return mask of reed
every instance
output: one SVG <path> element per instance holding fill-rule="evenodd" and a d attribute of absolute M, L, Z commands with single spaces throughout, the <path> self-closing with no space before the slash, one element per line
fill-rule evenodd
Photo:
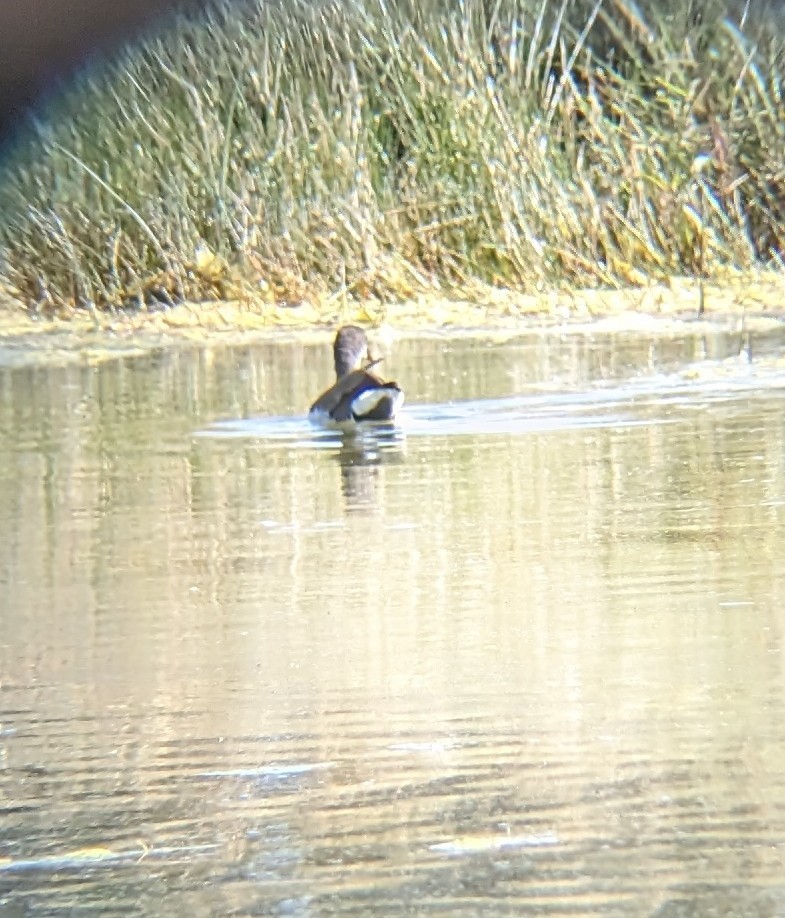
<path fill-rule="evenodd" d="M 785 229 L 785 60 L 777 16 L 755 9 L 754 23 L 715 5 L 655 1 L 639 8 L 626 0 L 250 0 L 240 5 L 225 0 L 196 19 L 181 18 L 169 29 L 77 81 L 42 120 L 19 138 L 0 168 L 0 274 L 4 287 L 31 310 L 101 309 L 238 298 L 261 303 L 320 302 L 340 292 L 350 297 L 402 298 L 428 290 L 467 292 L 497 285 L 530 291 L 567 287 L 628 286 L 673 276 L 719 277 L 781 267 Z"/>

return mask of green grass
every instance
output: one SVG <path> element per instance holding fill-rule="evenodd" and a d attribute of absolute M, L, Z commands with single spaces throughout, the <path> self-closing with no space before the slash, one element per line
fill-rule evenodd
<path fill-rule="evenodd" d="M 186 19 L 76 83 L 37 127 L 22 136 L 0 169 L 0 279 L 29 310 L 97 309 L 240 297 L 267 302 L 318 301 L 343 291 L 352 297 L 401 298 L 427 290 L 480 289 L 488 283 L 530 291 L 559 287 L 624 286 L 676 275 L 715 278 L 782 266 L 785 237 L 785 53 L 778 24 L 761 15 L 745 30 L 705 4 L 698 24 L 687 2 L 651 0 L 650 6 L 579 0 L 267 0 L 218 5 L 198 20 Z"/>

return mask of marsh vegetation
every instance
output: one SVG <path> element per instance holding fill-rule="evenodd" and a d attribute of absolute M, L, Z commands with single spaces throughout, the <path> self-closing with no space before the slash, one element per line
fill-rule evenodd
<path fill-rule="evenodd" d="M 785 59 L 777 16 L 749 5 L 733 12 L 720 3 L 652 0 L 638 7 L 624 0 L 268 0 L 223 1 L 196 18 L 184 18 L 109 64 L 83 75 L 5 157 L 0 184 L 0 271 L 6 291 L 30 310 L 45 313 L 169 305 L 181 301 L 240 299 L 254 304 L 323 303 L 332 297 L 398 299 L 429 292 L 473 294 L 494 286 L 531 292 L 569 287 L 624 287 L 672 277 L 725 278 L 781 268 L 785 229 Z"/>

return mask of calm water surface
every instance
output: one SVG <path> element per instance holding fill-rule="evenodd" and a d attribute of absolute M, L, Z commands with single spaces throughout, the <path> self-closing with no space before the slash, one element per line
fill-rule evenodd
<path fill-rule="evenodd" d="M 310 427 L 303 411 L 330 376 L 330 349 L 286 342 L 240 347 L 177 349 L 90 366 L 0 367 L 0 915 L 459 915 L 782 916 L 785 901 L 785 333 L 760 334 L 751 363 L 737 358 L 739 336 L 697 328 L 679 335 L 530 334 L 507 342 L 429 338 L 396 342 L 383 366 L 405 386 L 410 401 L 400 424 L 354 436 Z"/>

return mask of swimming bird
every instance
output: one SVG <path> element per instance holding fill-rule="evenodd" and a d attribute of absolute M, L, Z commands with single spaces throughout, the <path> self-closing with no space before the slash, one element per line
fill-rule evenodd
<path fill-rule="evenodd" d="M 352 325 L 340 327 L 336 335 L 333 347 L 336 382 L 311 405 L 309 414 L 313 419 L 330 420 L 337 422 L 356 421 L 391 421 L 404 402 L 404 394 L 397 382 L 385 382 L 370 369 L 380 361 L 370 359 L 367 338 L 363 329 Z"/>

